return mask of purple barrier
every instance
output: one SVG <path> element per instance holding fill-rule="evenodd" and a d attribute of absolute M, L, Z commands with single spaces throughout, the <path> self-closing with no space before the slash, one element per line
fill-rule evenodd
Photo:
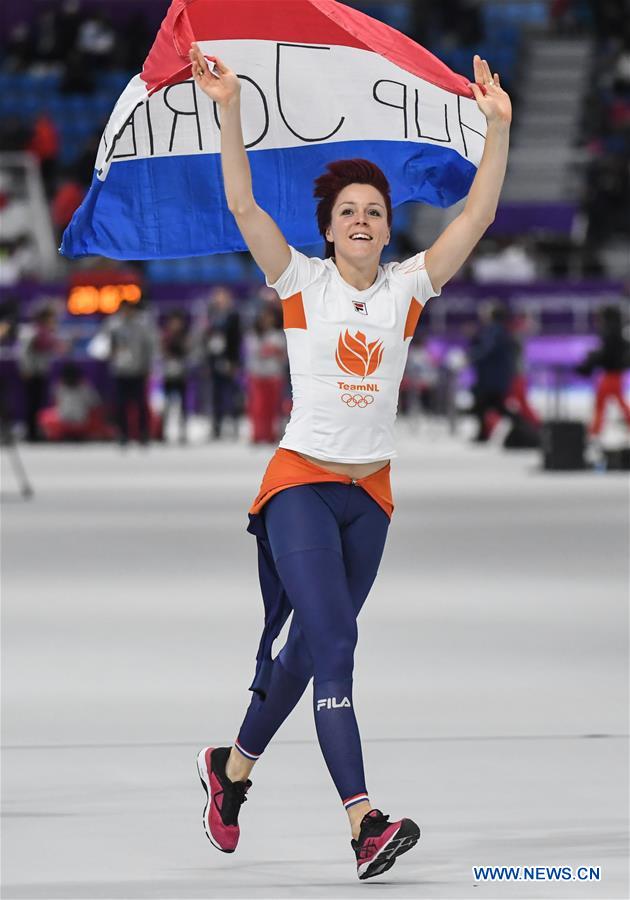
<path fill-rule="evenodd" d="M 488 231 L 489 236 L 494 237 L 530 234 L 534 232 L 541 232 L 565 235 L 570 235 L 573 227 L 575 215 L 577 211 L 575 204 L 563 203 L 536 204 L 522 203 L 506 203 L 499 206 L 494 222 Z"/>
<path fill-rule="evenodd" d="M 422 314 L 422 322 L 426 333 L 452 335 L 461 333 L 462 328 L 475 322 L 479 305 L 485 301 L 498 301 L 506 305 L 512 314 L 530 317 L 534 333 L 548 334 L 594 333 L 597 310 L 606 304 L 618 304 L 624 296 L 624 284 L 620 281 L 544 281 L 526 285 L 499 282 L 480 285 L 467 282 L 453 282 L 445 287 L 440 298 L 431 298 Z"/>

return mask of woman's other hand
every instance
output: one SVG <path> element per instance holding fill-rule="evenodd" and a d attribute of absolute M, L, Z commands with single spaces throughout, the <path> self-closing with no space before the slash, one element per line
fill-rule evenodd
<path fill-rule="evenodd" d="M 479 55 L 475 55 L 473 61 L 475 81 L 470 86 L 479 107 L 486 118 L 488 125 L 495 123 L 509 125 L 512 117 L 512 108 L 509 95 L 502 89 L 498 73 L 492 75 L 487 61 L 481 59 Z"/>
<path fill-rule="evenodd" d="M 198 87 L 212 100 L 222 107 L 240 96 L 240 83 L 236 74 L 215 57 L 205 57 L 201 51 L 197 43 L 193 43 L 189 52 L 193 77 Z M 209 69 L 208 59 L 214 64 L 214 73 Z"/>

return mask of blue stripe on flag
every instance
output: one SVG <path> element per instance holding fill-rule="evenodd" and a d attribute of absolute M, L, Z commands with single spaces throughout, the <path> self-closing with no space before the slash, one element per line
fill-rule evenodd
<path fill-rule="evenodd" d="M 112 164 L 105 182 L 99 182 L 95 175 L 89 192 L 64 234 L 60 253 L 70 258 L 96 254 L 117 259 L 175 258 L 243 250 L 247 248 L 227 207 L 223 189 L 219 153 L 133 160 Z M 394 207 L 408 201 L 422 201 L 445 208 L 467 195 L 477 168 L 453 149 L 422 143 L 378 141 L 351 141 L 277 150 L 262 150 L 249 154 L 256 201 L 274 217 L 290 244 L 304 246 L 321 241 L 315 221 L 315 202 L 312 196 L 313 181 L 331 160 L 359 157 L 369 159 L 381 167 L 389 177 Z"/>

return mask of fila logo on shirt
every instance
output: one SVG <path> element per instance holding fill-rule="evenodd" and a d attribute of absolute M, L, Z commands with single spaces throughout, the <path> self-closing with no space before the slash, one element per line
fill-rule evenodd
<path fill-rule="evenodd" d="M 324 698 L 317 701 L 317 709 L 318 713 L 322 708 L 331 709 L 340 708 L 344 707 L 351 708 L 351 704 L 348 698 L 344 697 L 340 702 L 334 697 Z"/>
<path fill-rule="evenodd" d="M 365 303 L 360 301 L 353 301 L 353 305 L 355 310 L 359 313 L 367 316 L 368 312 L 367 307 Z"/>

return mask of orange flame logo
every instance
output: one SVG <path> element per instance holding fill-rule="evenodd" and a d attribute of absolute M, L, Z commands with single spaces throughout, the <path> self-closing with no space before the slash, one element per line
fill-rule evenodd
<path fill-rule="evenodd" d="M 339 339 L 335 357 L 337 363 L 341 370 L 350 375 L 363 378 L 373 374 L 381 363 L 383 352 L 382 340 L 378 340 L 368 343 L 365 334 L 358 330 L 353 338 L 347 328 L 345 333 L 341 333 Z"/>

